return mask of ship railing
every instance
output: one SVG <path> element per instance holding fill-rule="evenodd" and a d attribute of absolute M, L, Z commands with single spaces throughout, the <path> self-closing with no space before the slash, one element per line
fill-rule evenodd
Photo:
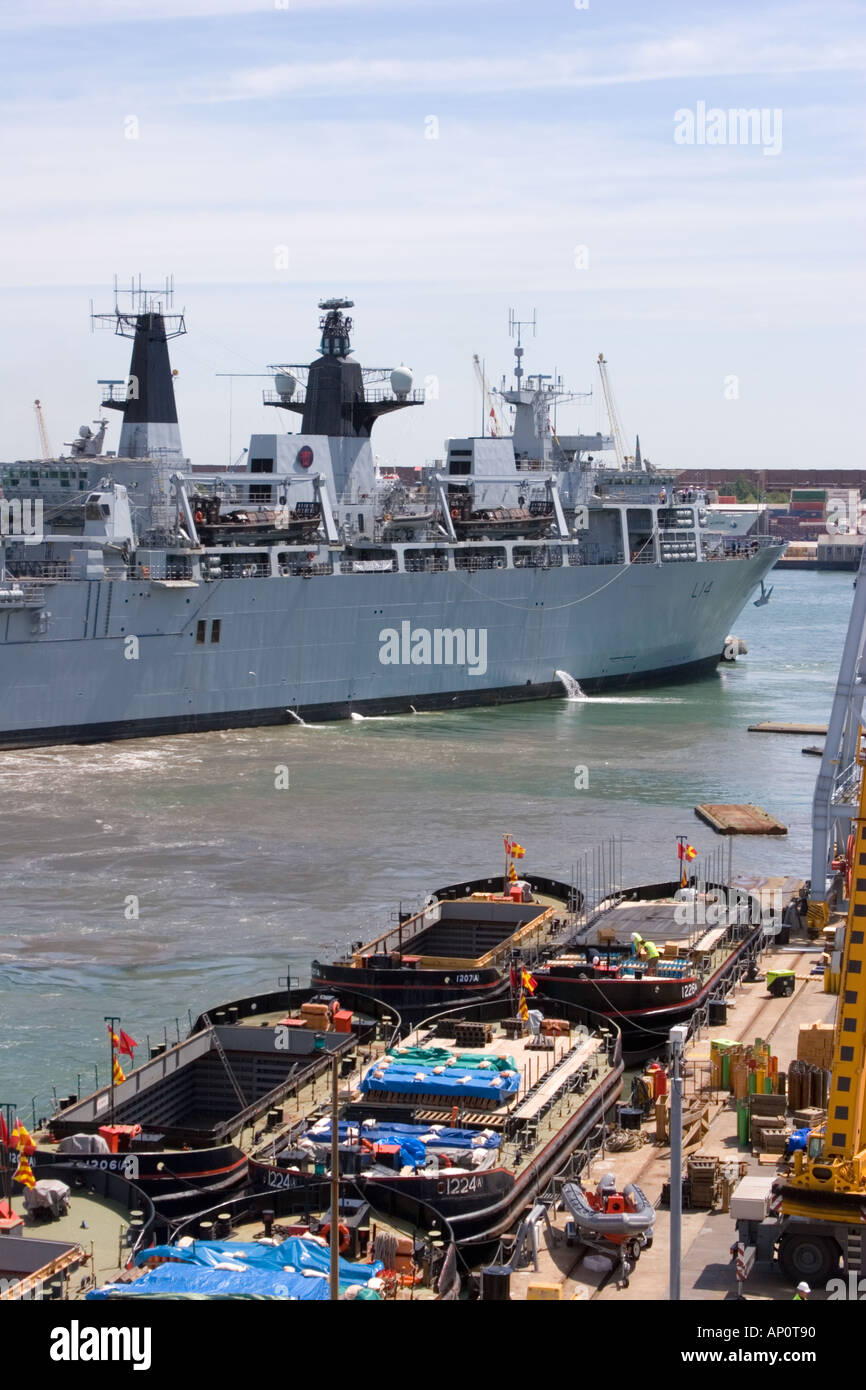
<path fill-rule="evenodd" d="M 184 564 L 173 564 L 151 561 L 149 565 L 137 564 L 132 564 L 127 567 L 128 579 L 137 580 L 188 581 L 192 579 L 191 568 Z"/>
<path fill-rule="evenodd" d="M 562 567 L 563 561 L 562 547 L 551 546 L 531 550 L 523 547 L 515 547 L 513 554 L 513 563 L 515 568 L 538 568 L 545 569 Z"/>
<path fill-rule="evenodd" d="M 9 574 L 14 573 L 16 579 L 21 580 L 26 577 L 50 580 L 67 580 L 81 577 L 81 566 L 67 561 L 16 561 L 14 566 L 9 567 Z"/>
<path fill-rule="evenodd" d="M 263 390 L 262 395 L 263 403 L 267 405 L 279 405 L 292 406 L 305 405 L 306 395 L 304 388 L 297 386 L 292 395 L 288 397 L 274 390 Z"/>
<path fill-rule="evenodd" d="M 624 551 L 616 546 L 605 546 L 597 542 L 582 542 L 578 545 L 568 546 L 570 564 L 603 565 L 623 565 L 625 561 Z"/>
<path fill-rule="evenodd" d="M 455 568 L 460 571 L 476 572 L 506 568 L 505 552 L 476 555 L 472 555 L 456 551 L 455 556 Z"/>
<path fill-rule="evenodd" d="M 299 560 L 287 563 L 280 563 L 279 572 L 282 577 L 311 577 L 323 575 L 333 575 L 334 571 L 333 565 L 330 561 L 319 563 L 309 564 Z"/>
<path fill-rule="evenodd" d="M 243 559 L 229 559 L 217 557 L 217 563 L 210 566 L 210 577 L 237 579 L 267 578 L 270 574 L 269 563 L 256 561 L 251 558 Z"/>
<path fill-rule="evenodd" d="M 447 572 L 449 567 L 447 555 L 427 555 L 416 557 L 406 554 L 405 559 L 405 570 L 410 573 L 425 572 Z"/>
<path fill-rule="evenodd" d="M 15 578 L 8 576 L 6 583 L 0 585 L 0 610 L 15 607 L 41 607 L 45 601 L 46 589 L 44 585 L 31 582 L 22 582 Z"/>
<path fill-rule="evenodd" d="M 777 547 L 782 543 L 777 537 L 757 536 L 735 538 L 724 536 L 709 536 L 705 534 L 701 537 L 704 561 L 720 561 L 746 558 L 773 546 Z"/>

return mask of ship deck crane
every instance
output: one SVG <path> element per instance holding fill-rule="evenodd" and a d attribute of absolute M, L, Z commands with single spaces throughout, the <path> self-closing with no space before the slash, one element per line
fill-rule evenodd
<path fill-rule="evenodd" d="M 488 428 L 491 435 L 502 437 L 508 432 L 503 423 L 496 408 L 495 401 L 478 354 L 473 354 L 473 364 L 482 395 L 483 409 L 482 433 L 486 432 Z"/>
<path fill-rule="evenodd" d="M 53 452 L 49 441 L 45 422 L 40 400 L 36 399 L 34 402 L 34 411 L 36 416 L 43 459 L 49 459 L 53 458 Z"/>
<path fill-rule="evenodd" d="M 643 467 L 640 457 L 639 442 L 636 447 L 636 456 L 626 456 L 623 431 L 607 369 L 608 365 L 602 352 L 598 354 L 598 366 L 618 469 L 642 471 Z"/>

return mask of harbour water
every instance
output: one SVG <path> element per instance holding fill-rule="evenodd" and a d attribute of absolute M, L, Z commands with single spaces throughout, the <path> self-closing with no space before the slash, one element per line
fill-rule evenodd
<path fill-rule="evenodd" d="M 582 851 L 611 836 L 622 836 L 625 883 L 675 874 L 675 836 L 687 833 L 702 855 L 721 843 L 692 811 L 698 801 L 751 801 L 763 806 L 789 826 L 787 838 L 735 840 L 734 868 L 808 875 L 811 799 L 818 762 L 801 751 L 814 737 L 748 734 L 746 726 L 759 720 L 827 720 L 852 596 L 851 575 L 825 573 L 772 574 L 775 589 L 768 607 L 748 606 L 735 626 L 749 654 L 701 681 L 634 692 L 467 711 L 126 742 L 0 754 L 6 836 L 0 878 L 0 1090 L 28 1118 L 52 1109 L 51 1085 L 63 1096 L 107 1079 L 104 1014 L 121 1015 L 123 1028 L 141 1042 L 173 1041 L 201 1008 L 290 975 L 305 983 L 310 959 L 385 927 L 399 905 L 416 906 L 433 886 L 500 867 L 503 831 L 513 833 L 527 849 L 525 867 L 567 878 Z"/>

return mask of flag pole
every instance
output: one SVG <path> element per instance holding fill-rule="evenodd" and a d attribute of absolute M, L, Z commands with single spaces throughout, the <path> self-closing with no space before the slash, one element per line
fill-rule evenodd
<path fill-rule="evenodd" d="M 115 1122 L 115 1062 L 116 1058 L 115 1047 L 115 1026 L 120 1024 L 120 1016 L 104 1016 L 104 1021 L 108 1024 L 110 1039 L 110 1090 L 109 1113 L 109 1124 L 113 1126 Z"/>
<path fill-rule="evenodd" d="M 0 1146 L 0 1154 L 2 1154 L 3 1190 L 4 1196 L 11 1214 L 11 1171 L 9 1141 L 9 1137 L 13 1123 L 12 1115 L 16 1107 L 10 1103 L 0 1103 L 0 1108 L 4 1121 L 4 1132 L 6 1137 Z"/>

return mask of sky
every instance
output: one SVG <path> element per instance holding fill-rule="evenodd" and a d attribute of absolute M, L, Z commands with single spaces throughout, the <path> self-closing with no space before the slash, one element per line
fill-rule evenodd
<path fill-rule="evenodd" d="M 864 297 L 863 91 L 866 33 L 863 5 L 833 0 L 821 4 L 608 0 L 157 0 L 32 0 L 0 14 L 0 196 L 4 254 L 0 260 L 2 460 L 39 453 L 33 399 L 40 397 L 53 450 L 98 413 L 97 379 L 125 376 L 129 344 L 90 327 L 89 308 L 112 310 L 114 276 L 158 286 L 171 274 L 188 333 L 172 344 L 182 438 L 192 462 L 207 466 L 236 460 L 251 433 L 297 426 L 260 404 L 268 363 L 311 361 L 318 347 L 318 298 L 341 293 L 355 300 L 354 353 L 365 366 L 410 365 L 429 401 L 378 424 L 373 447 L 384 463 L 418 464 L 442 456 L 445 437 L 479 432 L 482 408 L 471 359 L 478 352 L 494 382 L 512 367 L 508 312 L 538 324 L 525 338 L 527 370 L 558 374 L 582 398 L 560 408 L 559 431 L 607 429 L 596 360 L 604 352 L 625 434 L 659 467 L 861 467 Z M 740 108 L 763 114 L 746 128 L 727 114 Z"/>

